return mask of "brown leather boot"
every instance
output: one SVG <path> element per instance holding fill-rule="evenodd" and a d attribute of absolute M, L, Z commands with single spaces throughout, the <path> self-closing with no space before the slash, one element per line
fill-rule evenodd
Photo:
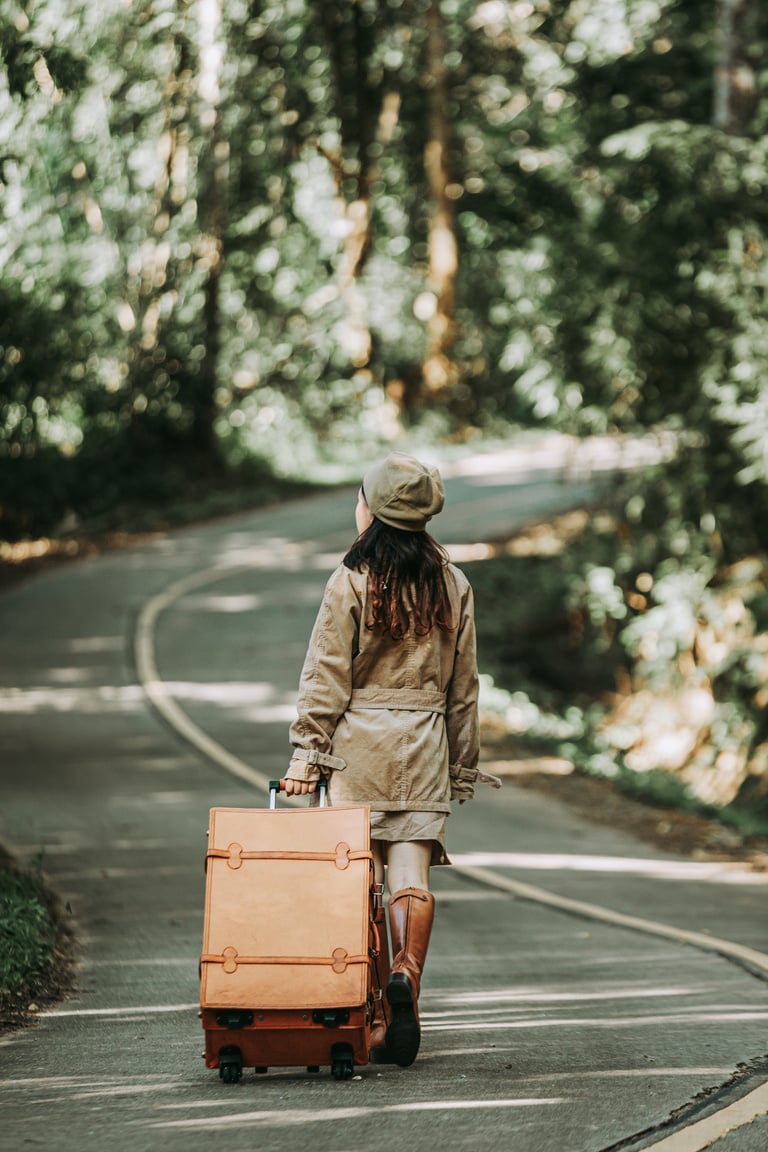
<path fill-rule="evenodd" d="M 386 1046 L 390 1060 L 402 1067 L 408 1066 L 414 1062 L 420 1046 L 420 1030 L 418 1003 L 422 973 L 426 957 L 434 915 L 434 897 L 426 889 L 408 888 L 392 894 L 389 905 L 393 957 L 391 972 L 387 985 L 387 997 L 390 1007 L 391 1019 L 386 1036 Z"/>
<path fill-rule="evenodd" d="M 374 957 L 374 982 L 380 998 L 374 1003 L 374 1011 L 369 1040 L 369 1054 L 371 1062 L 377 1064 L 390 1063 L 386 1046 L 386 1035 L 390 1020 L 389 1006 L 386 997 L 386 990 L 390 972 L 390 957 L 386 910 L 378 897 L 374 919 L 379 939 L 378 955 Z"/>

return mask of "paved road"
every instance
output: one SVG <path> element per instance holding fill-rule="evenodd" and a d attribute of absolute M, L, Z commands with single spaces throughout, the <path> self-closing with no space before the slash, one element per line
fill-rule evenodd
<path fill-rule="evenodd" d="M 0 1130 L 8 1147 L 33 1144 L 68 1152 L 110 1145 L 114 1152 L 203 1149 L 224 1139 L 228 1148 L 288 1151 L 309 1140 L 315 1152 L 382 1152 L 402 1141 L 418 1152 L 446 1140 L 456 1149 L 513 1149 L 517 1152 L 605 1152 L 612 1148 L 754 1152 L 767 1146 L 766 1103 L 766 883 L 746 870 L 677 859 L 575 817 L 554 799 L 513 788 L 483 794 L 452 816 L 448 843 L 458 867 L 435 872 L 438 913 L 425 983 L 423 1055 L 412 1069 L 365 1067 L 352 1082 L 282 1070 L 229 1087 L 203 1066 L 196 1006 L 207 810 L 211 805 L 261 805 L 264 796 L 231 768 L 270 778 L 284 767 L 297 677 L 324 580 L 350 540 L 354 494 L 343 491 L 185 531 L 150 545 L 35 577 L 0 598 L 0 784 L 0 839 L 23 858 L 44 849 L 47 871 L 77 916 L 83 949 L 76 994 L 27 1029 L 0 1040 Z M 502 456 L 456 471 L 440 526 L 444 542 L 465 546 L 588 496 L 590 484 L 577 472 L 563 485 L 554 460 Z M 165 696 L 212 745 L 204 756 L 148 704 L 134 664 L 137 625 L 155 660 Z M 680 929 L 703 947 L 594 917 L 586 904 Z M 737 953 L 729 959 L 706 947 L 707 938 Z M 561 906 L 541 904 L 532 888 L 548 891 Z M 687 1144 L 662 1146 L 681 1127 Z"/>

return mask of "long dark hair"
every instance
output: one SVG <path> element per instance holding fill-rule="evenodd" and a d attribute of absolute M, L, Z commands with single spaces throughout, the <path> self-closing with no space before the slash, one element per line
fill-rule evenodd
<path fill-rule="evenodd" d="M 392 527 L 375 518 L 370 525 L 355 541 L 342 562 L 348 569 L 360 571 L 367 567 L 370 592 L 365 626 L 369 631 L 378 630 L 396 640 L 401 640 L 412 630 L 417 637 L 427 635 L 435 625 L 444 631 L 452 630 L 450 603 L 445 579 L 446 551 L 424 531 L 413 532 Z"/>

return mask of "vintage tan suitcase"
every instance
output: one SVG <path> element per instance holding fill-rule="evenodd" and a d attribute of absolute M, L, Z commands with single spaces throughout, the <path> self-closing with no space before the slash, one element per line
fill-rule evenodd
<path fill-rule="evenodd" d="M 303 1066 L 314 1072 L 328 1064 L 337 1080 L 351 1076 L 355 1065 L 367 1064 L 371 1017 L 381 990 L 373 987 L 378 944 L 373 923 L 374 897 L 368 809 L 363 807 L 274 808 L 279 781 L 272 781 L 270 791 L 270 809 L 213 808 L 210 813 L 203 948 L 201 959 L 201 1010 L 206 1039 L 206 1064 L 229 1082 L 239 1080 L 244 1066 L 264 1072 L 271 1066 Z"/>

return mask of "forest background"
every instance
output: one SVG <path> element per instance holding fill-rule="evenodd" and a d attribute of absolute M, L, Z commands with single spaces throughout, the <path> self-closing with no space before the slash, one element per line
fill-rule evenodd
<path fill-rule="evenodd" d="M 408 435 L 424 444 L 471 444 L 526 428 L 658 438 L 675 449 L 651 470 L 624 479 L 600 514 L 562 522 L 524 547 L 500 542 L 489 559 L 466 566 L 492 609 L 484 625 L 484 704 L 501 732 L 555 750 L 586 770 L 723 811 L 747 829 L 768 823 L 768 388 L 768 9 L 757 0 L 102 0 L 0 0 L 0 534 L 6 559 L 22 541 L 145 523 L 258 499 L 286 480 L 343 477 L 347 465 Z"/>

